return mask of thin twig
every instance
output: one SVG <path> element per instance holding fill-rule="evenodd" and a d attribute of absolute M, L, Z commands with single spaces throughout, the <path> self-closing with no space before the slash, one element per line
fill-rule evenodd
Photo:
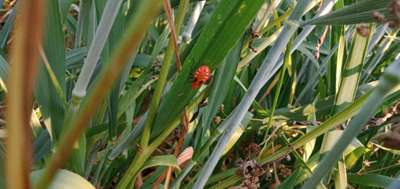
<path fill-rule="evenodd" d="M 173 19 L 172 9 L 169 0 L 163 0 L 163 5 L 165 13 L 166 11 L 167 17 L 167 18 L 170 30 L 171 30 L 171 36 L 173 40 L 172 41 L 174 49 L 176 61 L 176 67 L 179 72 L 181 69 L 181 63 L 179 54 L 179 50 L 177 37 L 177 33 L 175 27 L 175 25 Z"/>

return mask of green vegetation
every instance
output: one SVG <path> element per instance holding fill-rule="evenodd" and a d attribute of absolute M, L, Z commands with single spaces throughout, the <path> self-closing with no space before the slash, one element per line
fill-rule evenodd
<path fill-rule="evenodd" d="M 78 188 L 83 189 L 106 188 L 128 189 L 133 188 L 242 188 L 301 189 L 320 188 L 398 188 L 400 181 L 400 47 L 398 30 L 400 26 L 400 0 L 206 0 L 49 0 L 21 1 L 1 1 L 0 28 L 0 133 L 0 188 L 15 189 Z"/>

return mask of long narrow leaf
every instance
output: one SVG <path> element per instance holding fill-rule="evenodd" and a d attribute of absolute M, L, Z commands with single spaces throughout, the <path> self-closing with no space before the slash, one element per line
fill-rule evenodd
<path fill-rule="evenodd" d="M 295 8 L 284 27 L 281 34 L 272 48 L 269 53 L 260 69 L 257 73 L 254 79 L 249 88 L 248 92 L 242 100 L 241 102 L 231 115 L 231 117 L 222 124 L 229 125 L 227 130 L 219 141 L 212 154 L 201 171 L 200 170 L 200 175 L 194 185 L 195 189 L 203 188 L 216 165 L 231 136 L 232 136 L 242 119 L 254 100 L 257 94 L 265 84 L 269 80 L 271 76 L 270 74 L 274 67 L 275 67 L 274 63 L 276 63 L 284 51 L 286 46 L 290 39 L 297 29 L 298 25 L 296 23 L 299 18 L 303 13 L 305 9 L 311 2 L 310 0 L 305 0 L 298 2 Z"/>
<path fill-rule="evenodd" d="M 152 19 L 156 16 L 162 4 L 157 0 L 150 0 L 141 4 L 136 15 L 130 24 L 124 35 L 124 40 L 120 41 L 120 46 L 114 52 L 111 61 L 104 69 L 88 97 L 83 101 L 85 102 L 73 121 L 69 123 L 69 129 L 60 141 L 61 146 L 59 146 L 58 150 L 54 155 L 52 159 L 49 163 L 43 175 L 36 186 L 37 189 L 46 188 L 50 182 L 58 168 L 62 166 L 64 162 L 69 156 L 73 149 L 72 145 L 81 135 L 84 131 L 90 120 L 90 117 L 94 114 L 93 110 L 97 108 L 99 104 L 98 102 L 103 100 L 106 96 L 108 91 L 110 90 L 124 67 L 130 59 L 132 52 L 138 48 L 139 43 L 141 40 Z"/>
<path fill-rule="evenodd" d="M 333 24 L 338 25 L 349 24 L 366 23 L 376 21 L 373 15 L 374 11 L 378 11 L 387 16 L 389 15 L 389 3 L 393 0 L 362 0 L 338 10 L 331 13 L 327 15 L 315 18 L 306 22 L 305 24 Z"/>
<path fill-rule="evenodd" d="M 315 188 L 326 173 L 337 161 L 341 156 L 343 152 L 350 143 L 362 130 L 363 126 L 367 123 L 368 119 L 374 115 L 377 108 L 381 105 L 384 100 L 383 96 L 384 97 L 390 93 L 392 89 L 400 84 L 400 76 L 397 74 L 400 70 L 400 59 L 398 59 L 386 70 L 381 78 L 380 82 L 376 89 L 374 90 L 361 109 L 358 115 L 353 118 L 338 141 L 329 153 L 324 157 L 312 176 L 305 184 L 302 188 L 305 189 L 311 188 Z"/>

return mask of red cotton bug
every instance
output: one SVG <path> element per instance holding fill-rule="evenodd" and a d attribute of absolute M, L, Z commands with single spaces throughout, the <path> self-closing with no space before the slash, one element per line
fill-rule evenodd
<path fill-rule="evenodd" d="M 193 77 L 194 77 L 192 84 L 192 89 L 197 89 L 207 82 L 211 77 L 211 71 L 209 67 L 205 65 L 203 65 L 198 68 L 197 69 L 194 73 Z"/>

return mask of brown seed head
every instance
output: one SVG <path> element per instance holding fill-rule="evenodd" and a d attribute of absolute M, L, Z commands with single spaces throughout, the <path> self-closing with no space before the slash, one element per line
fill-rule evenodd
<path fill-rule="evenodd" d="M 381 13 L 377 11 L 374 11 L 372 14 L 373 17 L 375 21 L 380 22 L 384 22 L 385 20 L 385 16 Z"/>
<path fill-rule="evenodd" d="M 370 33 L 370 29 L 368 25 L 360 24 L 362 25 L 358 25 L 356 29 L 358 34 L 364 37 L 368 37 Z"/>

